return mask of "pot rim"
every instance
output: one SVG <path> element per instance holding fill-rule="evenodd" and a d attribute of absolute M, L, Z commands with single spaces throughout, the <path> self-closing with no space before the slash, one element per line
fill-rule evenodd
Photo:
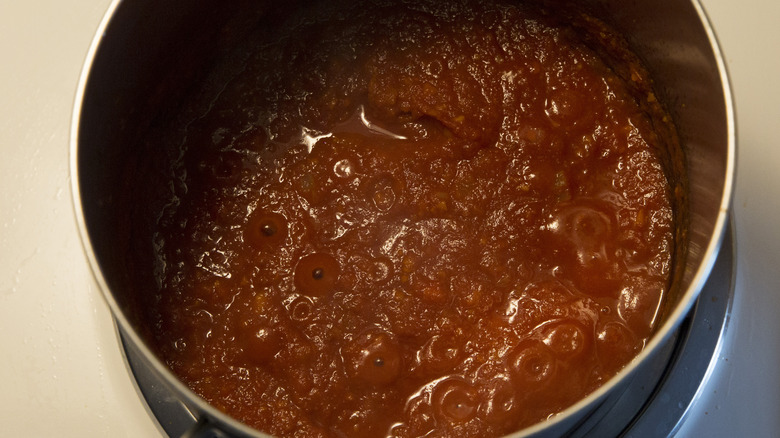
<path fill-rule="evenodd" d="M 720 78 L 724 97 L 727 135 L 726 169 L 722 196 L 711 236 L 701 261 L 689 285 L 677 304 L 640 353 L 620 371 L 589 395 L 546 420 L 507 435 L 512 438 L 518 438 L 535 435 L 569 419 L 605 397 L 610 391 L 628 378 L 639 364 L 655 353 L 674 333 L 693 305 L 711 272 L 726 232 L 734 189 L 736 162 L 736 112 L 728 70 L 715 32 L 700 0 L 689 0 L 696 12 L 709 41 Z M 83 102 L 93 65 L 104 36 L 122 0 L 112 0 L 96 31 L 87 53 L 78 82 L 70 125 L 69 146 L 69 166 L 71 195 L 75 218 L 84 254 L 88 262 L 92 276 L 109 308 L 116 323 L 136 346 L 154 371 L 161 377 L 169 388 L 187 400 L 185 404 L 199 422 L 212 420 L 227 428 L 230 432 L 248 436 L 272 437 L 267 434 L 250 427 L 215 408 L 188 387 L 153 353 L 130 323 L 113 295 L 101 270 L 90 238 L 82 205 L 78 166 L 79 134 Z"/>

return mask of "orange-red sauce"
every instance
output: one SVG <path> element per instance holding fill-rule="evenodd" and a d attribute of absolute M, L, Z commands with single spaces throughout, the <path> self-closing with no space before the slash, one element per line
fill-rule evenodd
<path fill-rule="evenodd" d="M 219 91 L 205 106 L 192 105 L 189 121 L 181 126 L 181 158 L 174 167 L 169 203 L 161 212 L 155 237 L 159 290 L 148 315 L 160 353 L 180 378 L 215 406 L 258 429 L 280 436 L 476 436 L 499 436 L 548 418 L 591 392 L 623 366 L 644 346 L 669 280 L 674 231 L 668 184 L 656 151 L 658 140 L 647 113 L 621 80 L 575 33 L 532 8 L 495 2 L 409 2 L 398 6 L 379 1 L 370 7 L 336 14 L 320 10 L 262 32 L 203 89 Z"/>

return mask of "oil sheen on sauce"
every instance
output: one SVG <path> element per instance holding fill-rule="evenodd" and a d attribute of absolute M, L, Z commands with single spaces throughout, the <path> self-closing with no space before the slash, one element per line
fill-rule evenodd
<path fill-rule="evenodd" d="M 171 128 L 172 135 L 147 140 L 174 147 L 180 156 L 169 169 L 171 185 L 155 231 L 158 290 L 146 313 L 159 352 L 177 375 L 211 404 L 259 430 L 278 436 L 313 437 L 501 436 L 550 417 L 594 390 L 624 366 L 644 345 L 669 282 L 674 230 L 669 185 L 656 152 L 660 141 L 642 104 L 618 75 L 570 29 L 540 9 L 501 2 L 384 2 L 341 11 L 318 8 L 258 32 L 248 44 L 217 69 L 183 113 L 195 115 Z"/>

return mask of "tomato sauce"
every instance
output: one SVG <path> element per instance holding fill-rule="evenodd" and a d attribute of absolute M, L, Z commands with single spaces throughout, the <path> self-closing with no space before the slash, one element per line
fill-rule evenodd
<path fill-rule="evenodd" d="M 158 351 L 178 376 L 211 404 L 261 431 L 280 436 L 315 437 L 499 436 L 546 419 L 598 388 L 641 350 L 650 333 L 669 282 L 674 242 L 674 219 L 669 185 L 657 150 L 662 146 L 642 96 L 569 26 L 545 9 L 501 2 L 375 2 L 351 9 L 316 7 L 292 19 L 264 28 L 216 70 L 170 129 L 173 134 L 148 140 L 178 151 L 154 234 L 157 292 L 146 313 Z"/>

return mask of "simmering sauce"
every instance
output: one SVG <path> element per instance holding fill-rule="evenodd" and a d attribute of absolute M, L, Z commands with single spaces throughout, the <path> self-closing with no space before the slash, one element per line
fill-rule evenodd
<path fill-rule="evenodd" d="M 632 78 L 623 78 L 554 14 L 535 7 L 492 1 L 378 1 L 344 9 L 315 6 L 293 19 L 262 29 L 214 72 L 166 136 L 149 140 L 177 151 L 164 208 L 159 211 L 154 238 L 158 290 L 146 313 L 158 352 L 182 380 L 213 405 L 257 429 L 279 436 L 315 437 L 501 436 L 550 417 L 599 387 L 641 350 L 650 333 L 670 279 L 674 225 L 670 188 L 657 152 L 661 144 L 645 105 L 654 95 L 635 96 Z"/>

